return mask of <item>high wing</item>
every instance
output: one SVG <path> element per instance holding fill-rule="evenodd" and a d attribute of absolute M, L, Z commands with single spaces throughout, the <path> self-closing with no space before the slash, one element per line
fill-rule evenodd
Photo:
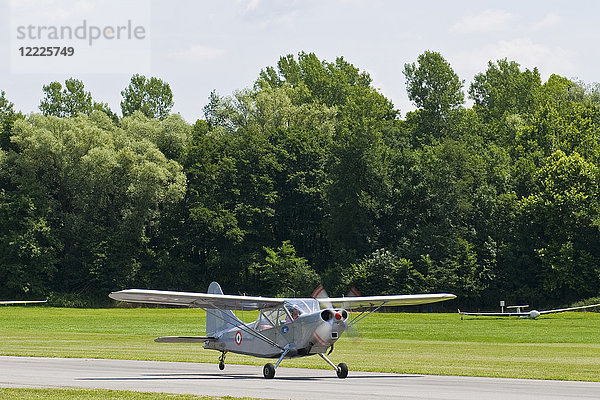
<path fill-rule="evenodd" d="M 596 304 L 584 306 L 573 307 L 558 309 L 549 310 L 539 311 L 540 314 L 546 314 L 553 313 L 566 312 L 576 310 L 591 308 L 596 307 L 600 307 L 600 303 Z"/>
<path fill-rule="evenodd" d="M 316 298 L 322 306 L 329 307 L 327 306 L 350 308 L 376 308 L 384 306 L 403 306 L 425 304 L 449 300 L 456 298 L 453 294 L 441 293 L 443 294 L 424 294 L 402 295 L 378 296 L 345 297 L 337 298 Z"/>
<path fill-rule="evenodd" d="M 285 300 L 282 298 L 272 298 L 248 296 L 229 295 L 186 292 L 166 291 L 134 289 L 127 289 L 109 294 L 109 297 L 115 300 L 130 302 L 174 305 L 185 306 L 197 308 L 221 309 L 234 310 L 256 310 L 283 305 Z"/>
<path fill-rule="evenodd" d="M 45 303 L 48 301 L 46 300 L 41 300 L 39 301 L 0 301 L 0 305 L 19 304 L 23 304 L 40 303 Z"/>

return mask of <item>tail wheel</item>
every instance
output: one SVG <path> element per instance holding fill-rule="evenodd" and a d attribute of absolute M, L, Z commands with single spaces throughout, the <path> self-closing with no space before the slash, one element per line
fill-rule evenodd
<path fill-rule="evenodd" d="M 347 377 L 348 373 L 348 368 L 346 364 L 344 363 L 340 363 L 338 366 L 336 371 L 337 373 L 338 378 L 343 379 Z"/>
<path fill-rule="evenodd" d="M 219 358 L 219 362 L 218 366 L 220 370 L 224 370 L 225 366 L 225 361 L 226 353 L 224 350 L 221 354 L 221 356 Z"/>
<path fill-rule="evenodd" d="M 266 363 L 263 369 L 263 374 L 266 379 L 270 379 L 274 378 L 275 374 L 275 367 L 270 363 Z"/>

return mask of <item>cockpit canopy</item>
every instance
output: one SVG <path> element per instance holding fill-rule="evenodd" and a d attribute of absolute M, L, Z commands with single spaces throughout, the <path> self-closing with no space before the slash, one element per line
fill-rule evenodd
<path fill-rule="evenodd" d="M 314 299 L 289 299 L 285 301 L 285 307 L 291 312 L 294 308 L 300 311 L 300 314 L 307 313 L 315 312 L 320 310 L 320 306 L 318 301 Z"/>
<path fill-rule="evenodd" d="M 256 322 L 255 329 L 259 330 L 263 330 L 281 326 L 285 324 L 290 323 L 304 313 L 308 313 L 315 312 L 320 310 L 319 302 L 314 299 L 287 299 L 283 306 L 261 310 L 259 317 Z"/>

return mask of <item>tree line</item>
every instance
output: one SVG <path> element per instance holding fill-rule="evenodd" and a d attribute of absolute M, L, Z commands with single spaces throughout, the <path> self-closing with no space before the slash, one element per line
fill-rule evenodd
<path fill-rule="evenodd" d="M 501 299 L 553 306 L 600 295 L 600 87 L 554 75 L 544 83 L 537 69 L 530 70 L 506 59 L 490 62 L 486 70 L 476 75 L 468 89 L 441 54 L 427 50 L 402 70 L 410 100 L 418 107 L 402 119 L 390 100 L 372 86 L 371 76 L 340 57 L 331 63 L 309 52 L 281 57 L 277 65 L 263 69 L 252 86 L 225 97 L 213 90 L 199 120 L 191 125 L 172 112 L 173 99 L 170 86 L 159 78 L 136 75 L 122 92 L 121 117 L 105 103 L 98 103 L 76 78 L 44 85 L 38 113 L 24 115 L 0 92 L 0 298 L 49 298 L 57 304 L 84 305 L 105 302 L 107 292 L 127 287 L 203 291 L 212 280 L 218 280 L 228 292 L 272 296 L 306 296 L 321 282 L 331 294 L 341 295 L 354 285 L 365 295 L 443 291 L 458 294 L 460 303 L 478 307 L 493 306 Z M 465 90 L 473 105 L 466 106 Z"/>

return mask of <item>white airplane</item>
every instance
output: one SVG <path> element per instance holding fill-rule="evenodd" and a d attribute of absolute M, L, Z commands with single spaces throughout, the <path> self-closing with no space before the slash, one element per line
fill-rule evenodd
<path fill-rule="evenodd" d="M 229 352 L 265 358 L 277 359 L 275 365 L 268 363 L 263 368 L 263 376 L 269 380 L 274 377 L 276 369 L 284 358 L 304 357 L 317 354 L 335 370 L 339 378 L 345 378 L 348 373 L 347 365 L 342 362 L 336 366 L 324 353 L 329 350 L 328 356 L 333 350 L 333 346 L 345 330 L 358 322 L 371 313 L 385 306 L 400 306 L 425 304 L 448 300 L 455 298 L 454 294 L 426 294 L 329 298 L 274 298 L 232 295 L 224 295 L 218 283 L 212 282 L 208 289 L 208 293 L 196 293 L 131 289 L 114 292 L 109 295 L 112 299 L 127 302 L 164 304 L 202 308 L 206 310 L 206 336 L 192 337 L 180 337 L 176 336 L 160 337 L 154 340 L 161 343 L 203 343 L 205 348 L 222 352 L 219 361 L 219 369 L 225 369 L 225 355 Z M 246 323 L 237 318 L 232 310 L 246 311 L 251 310 L 259 310 L 258 320 Z M 352 318 L 346 309 L 351 308 L 362 310 Z"/>
<path fill-rule="evenodd" d="M 0 305 L 9 305 L 22 304 L 41 303 L 46 303 L 47 301 L 48 300 L 44 300 L 42 301 L 0 301 Z"/>
<path fill-rule="evenodd" d="M 557 309 L 537 311 L 537 310 L 523 311 L 530 306 L 529 305 L 507 306 L 510 309 L 515 309 L 515 312 L 465 312 L 458 310 L 460 315 L 462 320 L 464 316 L 483 316 L 506 317 L 515 317 L 533 319 L 545 314 L 565 312 L 586 309 L 600 306 L 600 303 L 591 305 Z"/>

